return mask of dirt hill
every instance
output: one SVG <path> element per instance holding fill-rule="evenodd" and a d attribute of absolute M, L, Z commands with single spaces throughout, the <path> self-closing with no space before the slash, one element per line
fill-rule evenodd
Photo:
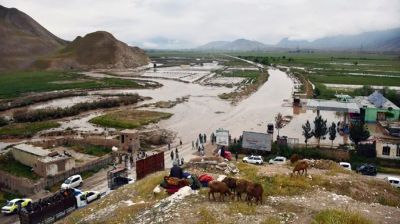
<path fill-rule="evenodd" d="M 78 36 L 77 38 L 51 57 L 37 61 L 35 66 L 45 69 L 114 69 L 133 68 L 145 65 L 150 61 L 144 51 L 136 47 L 131 47 L 115 38 L 112 34 L 104 31 L 97 31 L 86 35 L 83 37 Z"/>
<path fill-rule="evenodd" d="M 33 61 L 39 57 L 44 56 L 66 45 L 66 41 L 62 40 L 51 33 L 29 16 L 15 8 L 7 8 L 0 5 L 0 63 L 0 70 L 19 69 L 28 67 Z"/>
<path fill-rule="evenodd" d="M 399 223 L 400 211 L 400 191 L 382 180 L 357 174 L 352 171 L 344 170 L 333 161 L 322 160 L 314 162 L 313 168 L 309 168 L 307 175 L 290 175 L 294 165 L 290 164 L 278 165 L 265 165 L 259 166 L 233 162 L 240 171 L 234 177 L 260 183 L 264 187 L 263 205 L 249 205 L 244 201 L 226 197 L 224 203 L 218 200 L 208 199 L 208 188 L 192 191 L 188 189 L 184 189 L 170 196 L 162 190 L 157 192 L 152 190 L 160 183 L 167 172 L 160 172 L 150 175 L 136 183 L 127 185 L 109 194 L 85 208 L 78 210 L 59 223 L 170 223 L 264 223 L 268 224 L 289 223 L 303 224 L 312 223 L 355 223 L 359 224 L 386 223 Z M 222 174 L 227 174 L 214 165 L 202 166 L 191 166 L 189 162 L 184 170 L 198 176 L 206 172 L 215 178 Z"/>

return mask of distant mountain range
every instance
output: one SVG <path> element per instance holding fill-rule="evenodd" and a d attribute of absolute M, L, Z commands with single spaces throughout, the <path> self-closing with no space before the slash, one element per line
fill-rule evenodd
<path fill-rule="evenodd" d="M 275 49 L 275 47 L 270 45 L 267 45 L 257 41 L 255 41 L 244 39 L 238 39 L 236 40 L 231 42 L 227 41 L 216 41 L 210 42 L 206 44 L 196 48 L 196 50 L 211 51 L 258 51 L 271 50 Z"/>
<path fill-rule="evenodd" d="M 400 27 L 395 29 L 385 30 L 381 31 L 367 32 L 355 35 L 343 35 L 328 37 L 323 38 L 312 41 L 290 40 L 287 38 L 282 39 L 276 46 L 284 48 L 303 48 L 329 50 L 356 50 L 379 51 L 400 51 Z"/>
<path fill-rule="evenodd" d="M 104 31 L 99 31 L 85 35 L 84 37 L 78 37 L 72 42 L 66 41 L 59 38 L 50 32 L 26 14 L 14 8 L 7 8 L 0 5 L 0 70 L 14 70 L 31 68 L 42 69 L 77 69 L 110 68 L 133 68 L 147 64 L 150 60 L 142 49 L 135 47 L 131 47 L 124 43 L 118 40 L 111 34 Z"/>
<path fill-rule="evenodd" d="M 243 39 L 239 39 L 231 42 L 227 41 L 213 41 L 196 48 L 196 50 L 207 51 L 272 51 L 277 50 L 300 49 L 330 50 L 369 51 L 373 51 L 386 52 L 391 51 L 396 52 L 400 52 L 400 28 L 381 31 L 367 32 L 355 35 L 344 35 L 321 38 L 313 41 L 299 40 L 290 40 L 287 38 L 282 39 L 277 45 L 267 45 L 257 41 Z"/>

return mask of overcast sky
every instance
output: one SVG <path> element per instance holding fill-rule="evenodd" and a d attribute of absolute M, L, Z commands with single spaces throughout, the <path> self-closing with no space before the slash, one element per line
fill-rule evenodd
<path fill-rule="evenodd" d="M 0 0 L 0 4 L 6 7 L 15 7 L 29 15 L 50 31 L 60 37 L 67 40 L 73 40 L 76 36 L 99 30 L 109 31 L 119 39 L 130 44 L 138 44 L 143 47 L 150 48 L 184 48 L 196 46 L 217 40 L 232 40 L 240 38 L 255 40 L 269 44 L 274 44 L 283 38 L 312 40 L 322 37 L 343 34 L 356 34 L 361 32 L 379 30 L 400 27 L 400 0 L 255 0 L 67 0 L 63 1 L 49 0 Z"/>

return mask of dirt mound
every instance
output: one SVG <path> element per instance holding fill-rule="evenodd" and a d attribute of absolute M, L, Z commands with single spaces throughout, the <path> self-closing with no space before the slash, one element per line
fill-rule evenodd
<path fill-rule="evenodd" d="M 0 50 L 0 70 L 19 69 L 29 67 L 33 61 L 40 57 L 44 56 L 66 45 L 67 42 L 57 37 L 47 30 L 33 19 L 24 13 L 14 8 L 7 8 L 0 5 L 0 41 L 1 45 Z"/>
<path fill-rule="evenodd" d="M 83 37 L 78 36 L 78 37 L 64 48 L 51 57 L 37 61 L 36 66 L 43 69 L 103 69 L 116 69 L 133 68 L 145 65 L 150 61 L 144 51 L 136 47 L 131 47 L 115 38 L 112 34 L 104 31 L 97 31 L 86 35 Z"/>

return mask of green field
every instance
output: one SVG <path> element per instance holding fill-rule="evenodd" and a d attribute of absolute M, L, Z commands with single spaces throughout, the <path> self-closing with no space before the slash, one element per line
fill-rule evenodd
<path fill-rule="evenodd" d="M 152 123 L 156 123 L 162 119 L 166 119 L 172 116 L 172 114 L 168 113 L 153 111 L 131 110 L 123 110 L 109 113 L 101 116 L 96 117 L 90 120 L 90 122 L 98 125 L 106 127 L 110 127 L 122 129 L 134 129 Z"/>
<path fill-rule="evenodd" d="M 323 83 L 340 84 L 361 85 L 370 85 L 391 86 L 400 86 L 400 75 L 398 78 L 392 77 L 382 77 L 362 76 L 358 76 L 336 75 L 309 75 L 308 78 L 314 83 Z"/>
<path fill-rule="evenodd" d="M 75 89 L 97 89 L 101 88 L 124 87 L 139 88 L 143 87 L 136 82 L 131 80 L 124 80 L 116 78 L 108 78 L 96 79 L 85 76 L 84 75 L 70 72 L 42 71 L 25 71 L 21 72 L 4 72 L 0 74 L 0 98 L 11 98 L 20 96 L 23 94 L 33 92 L 42 92 L 58 90 Z"/>
<path fill-rule="evenodd" d="M 38 132 L 44 130 L 52 128 L 55 128 L 60 126 L 60 124 L 54 121 L 42 121 L 44 122 L 39 122 L 19 123 L 15 123 L 4 126 L 0 128 L 0 135 L 5 136 L 10 136 L 20 138 L 27 137 L 31 137 Z"/>

